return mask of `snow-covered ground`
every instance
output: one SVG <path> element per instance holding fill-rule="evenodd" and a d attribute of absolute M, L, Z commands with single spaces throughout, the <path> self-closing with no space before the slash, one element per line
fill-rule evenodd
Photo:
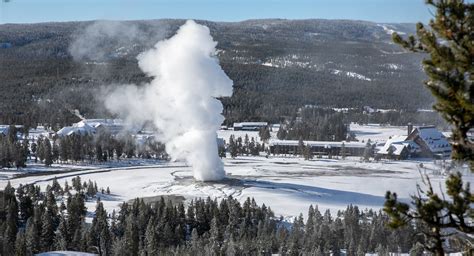
<path fill-rule="evenodd" d="M 22 176 L 29 176 L 34 175 L 38 176 L 50 174 L 58 174 L 79 171 L 95 170 L 125 167 L 131 167 L 146 166 L 155 165 L 159 163 L 163 162 L 163 160 L 151 159 L 144 159 L 136 158 L 130 159 L 126 158 L 118 161 L 116 160 L 98 163 L 91 163 L 85 162 L 57 164 L 56 163 L 47 168 L 43 163 L 38 162 L 36 163 L 32 160 L 28 160 L 26 168 L 0 168 L 0 180 L 6 180 Z"/>
<path fill-rule="evenodd" d="M 383 126 L 379 124 L 375 124 L 361 125 L 354 123 L 350 123 L 350 131 L 354 133 L 359 141 L 365 141 L 366 143 L 369 138 L 373 142 L 379 143 L 383 143 L 391 137 L 401 135 L 407 135 L 407 126 Z"/>
<path fill-rule="evenodd" d="M 362 208 L 382 209 L 386 190 L 396 191 L 403 200 L 410 201 L 409 196 L 415 192 L 416 186 L 421 180 L 419 170 L 429 173 L 436 190 L 443 186 L 446 175 L 440 175 L 442 167 L 431 160 L 424 160 L 361 162 L 359 158 L 349 158 L 345 160 L 329 159 L 316 159 L 308 161 L 293 157 L 250 157 L 224 158 L 225 169 L 228 175 L 226 180 L 219 182 L 197 182 L 193 180 L 191 168 L 180 162 L 129 160 L 118 163 L 111 162 L 104 165 L 69 165 L 46 168 L 34 164 L 25 170 L 17 171 L 13 170 L 0 170 L 0 187 L 4 187 L 9 180 L 14 185 L 33 183 L 45 187 L 56 176 L 62 185 L 67 179 L 70 185 L 73 177 L 80 175 L 84 181 L 91 180 L 97 182 L 99 188 L 110 187 L 112 195 L 100 195 L 107 210 L 117 209 L 121 203 L 139 197 L 154 197 L 162 195 L 180 195 L 188 200 L 198 197 L 207 197 L 220 198 L 231 196 L 243 201 L 248 197 L 254 197 L 259 204 L 264 203 L 272 208 L 276 214 L 288 217 L 296 216 L 300 213 L 306 214 L 309 204 L 318 205 L 321 210 L 329 209 L 334 213 L 350 204 L 355 204 Z M 406 128 L 374 125 L 363 125 L 351 124 L 350 128 L 361 142 L 369 139 L 379 143 L 386 141 L 390 136 L 407 134 Z M 218 137 L 228 140 L 231 134 L 244 138 L 245 134 L 258 140 L 258 132 L 225 130 L 218 131 Z M 45 171 L 41 175 L 12 178 L 16 173 Z M 466 181 L 474 182 L 474 175 L 464 170 Z M 96 202 L 92 200 L 86 203 L 90 212 L 94 211 Z M 272 132 L 272 138 L 277 134 Z"/>
<path fill-rule="evenodd" d="M 348 204 L 355 204 L 363 208 L 380 209 L 383 205 L 386 190 L 396 191 L 403 200 L 409 201 L 409 195 L 415 192 L 417 182 L 420 182 L 419 168 L 420 161 L 389 161 L 365 163 L 356 158 L 341 160 L 321 159 L 306 161 L 300 158 L 262 157 L 239 157 L 235 159 L 225 158 L 224 162 L 228 178 L 220 182 L 197 182 L 193 180 L 191 168 L 179 162 L 170 163 L 164 162 L 153 166 L 145 167 L 101 169 L 49 175 L 25 177 L 10 180 L 13 186 L 21 184 L 34 183 L 45 188 L 56 175 L 61 185 L 67 180 L 71 185 L 71 179 L 79 174 L 85 180 L 97 181 L 98 187 L 110 187 L 112 195 L 103 195 L 101 199 L 108 211 L 119 208 L 120 203 L 139 197 L 152 197 L 162 195 L 180 195 L 189 200 L 198 197 L 221 198 L 231 196 L 243 201 L 248 197 L 254 197 L 259 204 L 264 203 L 273 209 L 277 215 L 289 217 L 296 216 L 300 213 L 306 214 L 309 204 L 318 205 L 321 210 L 329 209 L 334 213 L 338 210 L 345 209 Z M 422 170 L 429 173 L 436 189 L 440 187 L 437 183 L 443 183 L 445 176 L 431 174 L 439 172 L 440 167 L 429 161 L 424 161 Z M 91 213 L 95 208 L 95 201 L 88 201 L 87 206 Z M 474 182 L 474 176 L 466 171 L 465 180 Z M 0 180 L 0 187 L 6 186 L 7 180 Z"/>

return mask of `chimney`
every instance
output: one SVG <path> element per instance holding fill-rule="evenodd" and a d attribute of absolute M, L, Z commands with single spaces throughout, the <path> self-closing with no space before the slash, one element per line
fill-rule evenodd
<path fill-rule="evenodd" d="M 408 132 L 407 136 L 408 136 L 412 133 L 413 129 L 413 127 L 412 123 L 408 123 L 407 128 L 407 132 Z"/>

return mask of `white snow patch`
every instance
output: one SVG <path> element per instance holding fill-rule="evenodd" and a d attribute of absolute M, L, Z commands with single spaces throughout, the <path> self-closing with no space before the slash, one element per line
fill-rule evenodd
<path fill-rule="evenodd" d="M 344 71 L 336 69 L 332 69 L 334 70 L 331 70 L 331 73 L 335 75 L 346 75 L 348 77 L 356 78 L 356 79 L 368 81 L 372 81 L 372 79 L 365 76 L 357 73 L 355 72 L 348 71 Z"/>
<path fill-rule="evenodd" d="M 80 252 L 70 251 L 54 251 L 50 252 L 47 252 L 36 254 L 38 256 L 95 256 L 96 254 Z"/>
<path fill-rule="evenodd" d="M 406 33 L 399 31 L 395 31 L 393 28 L 393 26 L 384 24 L 378 24 L 378 26 L 383 28 L 383 29 L 388 35 L 392 35 L 395 32 L 401 35 L 405 35 Z"/>

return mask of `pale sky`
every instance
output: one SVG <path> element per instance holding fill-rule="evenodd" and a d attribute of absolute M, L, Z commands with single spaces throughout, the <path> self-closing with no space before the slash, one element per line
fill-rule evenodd
<path fill-rule="evenodd" d="M 237 21 L 249 19 L 274 18 L 299 19 L 310 19 L 314 18 L 327 19 L 341 19 L 364 20 L 378 22 L 415 22 L 420 21 L 427 22 L 431 16 L 428 7 L 424 4 L 424 0 L 0 0 L 0 23 L 30 23 L 56 21 L 71 21 L 105 19 L 114 20 L 158 19 L 165 18 L 202 19 L 216 21 Z"/>

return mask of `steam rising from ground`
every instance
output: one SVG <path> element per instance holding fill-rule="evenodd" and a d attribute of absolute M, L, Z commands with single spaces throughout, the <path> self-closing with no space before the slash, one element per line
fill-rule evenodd
<path fill-rule="evenodd" d="M 111 92 L 105 103 L 109 110 L 125 117 L 127 121 L 134 123 L 151 120 L 159 130 L 158 139 L 165 143 L 168 154 L 175 159 L 183 159 L 193 167 L 195 179 L 205 181 L 222 179 L 225 175 L 222 162 L 218 156 L 217 148 L 216 133 L 225 118 L 221 114 L 223 105 L 214 97 L 231 96 L 233 83 L 222 70 L 215 55 L 217 43 L 213 41 L 208 28 L 197 24 L 193 21 L 187 21 L 177 32 L 174 36 L 169 39 L 158 42 L 154 47 L 138 56 L 140 68 L 153 79 L 150 83 L 139 88 L 133 85 L 125 86 Z"/>
<path fill-rule="evenodd" d="M 77 61 L 105 61 L 110 59 L 123 57 L 137 52 L 140 48 L 144 47 L 148 48 L 158 41 L 164 39 L 170 27 L 164 22 L 158 21 L 152 24 L 158 23 L 149 30 L 139 24 L 125 21 L 112 21 L 102 20 L 96 21 L 89 25 L 75 32 L 75 36 L 68 50 L 72 57 Z"/>

